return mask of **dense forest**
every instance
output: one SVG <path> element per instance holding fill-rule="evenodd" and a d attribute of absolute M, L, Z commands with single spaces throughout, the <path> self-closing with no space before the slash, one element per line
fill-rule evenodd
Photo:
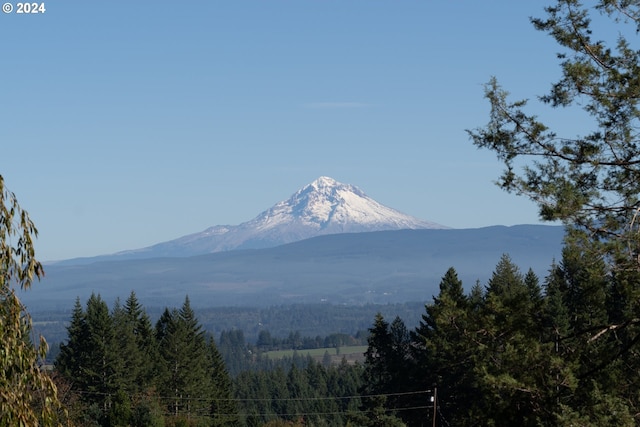
<path fill-rule="evenodd" d="M 296 334 L 306 341 L 310 339 L 315 341 L 320 336 L 323 340 L 334 334 L 344 334 L 355 337 L 359 334 L 365 334 L 375 314 L 379 312 L 388 317 L 399 315 L 408 323 L 415 324 L 420 320 L 426 302 L 432 297 L 433 293 L 430 289 L 437 288 L 437 283 L 425 283 L 424 300 L 380 305 L 366 304 L 357 306 L 337 305 L 326 303 L 280 305 L 265 307 L 204 307 L 192 301 L 192 307 L 204 330 L 217 337 L 225 331 L 240 330 L 246 342 L 255 343 L 268 335 L 276 347 L 286 348 L 289 335 Z M 70 301 L 68 311 L 31 312 L 34 332 L 45 337 L 51 348 L 51 353 L 55 354 L 59 343 L 67 339 L 67 325 L 72 313 L 73 301 Z M 145 310 L 153 322 L 157 321 L 166 307 L 145 305 Z M 115 301 L 106 301 L 111 305 Z M 311 344 L 305 343 L 305 347 Z"/>
<path fill-rule="evenodd" d="M 321 340 L 304 339 L 294 332 L 284 339 L 274 339 L 267 332 L 254 344 L 247 343 L 240 330 L 224 331 L 220 337 L 222 352 L 198 322 L 187 298 L 180 309 L 166 309 L 153 327 L 148 315 L 133 292 L 122 306 L 118 301 L 111 310 L 99 295 L 92 295 L 84 308 L 78 299 L 68 328 L 68 339 L 61 345 L 51 374 L 60 392 L 60 397 L 75 425 L 100 426 L 159 426 L 242 425 L 257 426 L 272 422 L 305 419 L 308 425 L 345 425 L 348 417 L 357 414 L 361 405 L 362 366 L 326 361 L 319 362 L 297 354 L 277 360 L 264 356 L 265 352 L 278 348 L 302 347 L 305 342 L 313 348 L 322 343 L 332 347 L 357 343 L 355 338 L 344 334 L 334 334 Z M 234 367 L 235 376 L 230 374 L 227 365 Z"/>
<path fill-rule="evenodd" d="M 231 393 L 231 384 L 222 359 L 213 341 L 207 337 L 195 316 L 187 297 L 180 309 L 166 309 L 154 327 L 133 292 L 122 306 L 117 302 L 111 311 L 99 295 L 93 295 L 86 303 L 85 310 L 77 299 L 68 331 L 68 341 L 62 345 L 55 362 L 54 374 L 60 390 L 67 391 L 62 397 L 74 420 L 80 425 L 182 425 L 188 420 L 212 419 L 219 425 L 236 425 L 237 413 Z"/>
<path fill-rule="evenodd" d="M 276 360 L 265 356 L 273 348 L 357 344 L 357 339 L 340 333 L 324 339 L 305 339 L 295 332 L 280 340 L 265 332 L 256 343 L 248 343 L 240 330 L 223 331 L 216 342 L 199 324 L 187 298 L 180 309 L 166 309 L 154 327 L 133 292 L 122 306 L 117 302 L 110 311 L 98 295 L 90 297 L 84 309 L 78 300 L 68 330 L 68 340 L 61 346 L 53 374 L 77 425 L 239 425 L 254 426 L 271 425 L 344 426 L 431 425 L 435 413 L 437 425 L 625 425 L 634 425 L 640 404 L 638 377 L 628 374 L 640 366 L 640 357 L 632 346 L 637 338 L 631 325 L 608 326 L 629 308 L 615 278 L 605 274 L 605 262 L 585 257 L 577 248 L 566 247 L 561 261 L 551 266 L 543 284 L 531 270 L 523 274 L 506 254 L 498 263 L 488 284 L 476 283 L 466 292 L 453 267 L 443 275 L 439 294 L 426 305 L 420 323 L 409 329 L 398 315 L 391 320 L 376 314 L 365 337 L 367 346 L 363 364 L 321 362 L 298 354 Z"/>
<path fill-rule="evenodd" d="M 45 270 L 34 256 L 35 225 L 0 179 L 0 425 L 5 426 L 363 426 L 632 426 L 640 424 L 640 220 L 640 148 L 638 141 L 640 86 L 640 51 L 632 49 L 629 36 L 640 31 L 640 3 L 632 1 L 601 0 L 586 8 L 577 0 L 557 0 L 544 19 L 532 18 L 533 27 L 550 35 L 560 45 L 561 79 L 538 101 L 553 108 L 580 107 L 594 126 L 579 125 L 582 136 L 562 138 L 525 110 L 528 101 L 511 101 L 494 78 L 485 87 L 491 110 L 488 125 L 468 132 L 475 146 L 493 151 L 505 167 L 498 183 L 505 190 L 529 197 L 538 206 L 541 219 L 562 222 L 566 231 L 562 257 L 551 264 L 545 278 L 521 269 L 506 254 L 498 261 L 488 282 L 462 285 L 454 266 L 444 273 L 437 293 L 424 307 L 418 323 L 408 326 L 400 316 L 374 315 L 366 331 L 352 336 L 341 331 L 323 337 L 305 333 L 259 330 L 255 341 L 246 342 L 242 330 L 223 330 L 216 341 L 197 318 L 187 296 L 181 308 L 165 308 L 154 323 L 134 294 L 110 307 L 96 294 L 83 303 L 77 300 L 52 370 L 42 368 L 47 349 L 46 340 L 35 341 L 31 321 L 13 288 L 29 289 Z M 273 348 L 347 344 L 366 339 L 363 363 L 316 359 L 297 353 L 277 359 L 267 356 Z M 622 27 L 615 42 L 609 44 L 593 37 L 592 18 L 607 19 Z"/>

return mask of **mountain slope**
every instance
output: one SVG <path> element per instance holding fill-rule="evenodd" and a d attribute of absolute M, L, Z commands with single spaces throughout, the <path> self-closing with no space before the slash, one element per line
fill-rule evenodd
<path fill-rule="evenodd" d="M 454 266 L 468 289 L 478 280 L 485 284 L 503 253 L 507 253 L 526 272 L 530 267 L 543 280 L 554 259 L 560 259 L 564 232 L 563 227 L 524 225 L 509 227 L 499 226 L 476 229 L 405 230 L 325 235 L 268 249 L 229 251 L 190 257 L 148 259 L 100 262 L 84 265 L 52 265 L 46 267 L 46 274 L 36 292 L 25 292 L 19 296 L 31 310 L 70 309 L 77 296 L 84 302 L 94 291 L 111 303 L 116 297 L 125 298 L 133 289 L 144 304 L 150 306 L 178 306 L 188 294 L 193 305 L 201 307 L 226 306 L 258 306 L 327 301 L 337 304 L 381 303 L 430 300 L 437 293 L 440 279 L 449 267 Z"/>
<path fill-rule="evenodd" d="M 203 231 L 141 249 L 125 251 L 112 255 L 61 262 L 65 264 L 123 259 L 135 259 L 159 257 L 178 257 L 191 256 L 237 249 L 255 249 L 272 247 L 322 235 L 332 234 L 406 229 L 444 229 L 449 228 L 438 224 L 418 219 L 383 205 L 372 199 L 356 186 L 340 183 L 329 177 L 321 177 L 296 192 L 289 199 L 279 202 L 250 221 L 235 226 L 229 225 L 222 225 L 211 227 Z"/>

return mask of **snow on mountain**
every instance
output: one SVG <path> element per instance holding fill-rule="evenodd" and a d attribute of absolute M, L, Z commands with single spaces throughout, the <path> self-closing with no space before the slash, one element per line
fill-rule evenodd
<path fill-rule="evenodd" d="M 340 183 L 331 178 L 323 176 L 302 188 L 286 200 L 279 202 L 250 221 L 234 226 L 228 225 L 211 227 L 201 232 L 138 250 L 121 252 L 116 255 L 123 257 L 187 256 L 239 249 L 263 248 L 276 246 L 326 234 L 407 229 L 443 229 L 448 227 L 431 222 L 418 219 L 383 205 L 369 197 L 356 186 Z"/>
<path fill-rule="evenodd" d="M 370 198 L 360 189 L 352 185 L 340 183 L 328 177 L 320 177 L 297 192 L 287 200 L 278 203 L 252 220 L 245 224 L 257 230 L 264 230 L 297 224 L 306 226 L 317 234 L 394 229 L 447 228 L 437 224 L 420 220 L 387 207 Z"/>

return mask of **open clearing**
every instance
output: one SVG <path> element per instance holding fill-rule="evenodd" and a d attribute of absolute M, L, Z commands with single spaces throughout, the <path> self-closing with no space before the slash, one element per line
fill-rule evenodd
<path fill-rule="evenodd" d="M 326 353 L 331 357 L 331 363 L 339 363 L 344 358 L 350 363 L 360 362 L 364 361 L 364 354 L 367 350 L 367 346 L 345 346 L 341 347 L 331 347 L 314 349 L 288 350 L 269 351 L 263 354 L 270 359 L 280 359 L 286 357 L 292 357 L 296 354 L 303 357 L 309 356 L 318 361 L 322 361 Z"/>

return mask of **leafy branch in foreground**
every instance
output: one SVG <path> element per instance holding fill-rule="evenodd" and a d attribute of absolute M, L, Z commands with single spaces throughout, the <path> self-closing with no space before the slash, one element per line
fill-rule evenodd
<path fill-rule="evenodd" d="M 56 388 L 51 379 L 39 366 L 39 361 L 43 359 L 48 348 L 42 336 L 37 347 L 31 340 L 31 320 L 15 293 L 14 286 L 18 286 L 22 289 L 29 289 L 36 278 L 41 278 L 44 274 L 42 266 L 35 258 L 33 243 L 33 237 L 37 236 L 37 231 L 27 212 L 21 209 L 15 195 L 4 187 L 4 180 L 0 174 L 0 425 L 18 425 L 29 426 L 33 425 L 56 426 L 61 425 L 66 418 L 66 413 L 58 399 Z"/>

